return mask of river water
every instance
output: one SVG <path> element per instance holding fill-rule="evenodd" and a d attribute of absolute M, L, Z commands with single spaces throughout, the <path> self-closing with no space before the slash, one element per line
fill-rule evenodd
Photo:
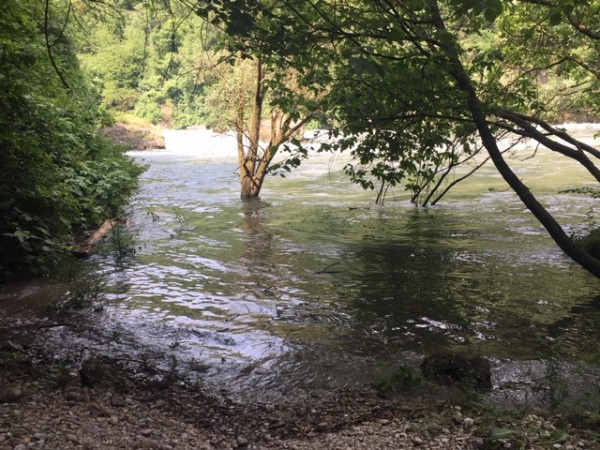
<path fill-rule="evenodd" d="M 135 350 L 158 357 L 166 369 L 171 364 L 211 386 L 238 392 L 281 392 L 295 389 L 363 386 L 403 365 L 416 366 L 423 356 L 441 350 L 463 350 L 491 357 L 496 396 L 505 391 L 516 397 L 534 395 L 522 386 L 537 384 L 558 372 L 573 385 L 579 379 L 582 396 L 600 395 L 595 385 L 600 357 L 600 283 L 566 258 L 490 166 L 455 188 L 437 207 L 417 209 L 402 190 L 389 190 L 384 207 L 374 205 L 374 194 L 351 184 L 341 171 L 348 158 L 343 155 L 314 155 L 287 178 L 268 177 L 259 202 L 240 202 L 234 140 L 201 132 L 168 134 L 168 150 L 131 153 L 134 158 L 150 165 L 130 206 L 129 244 L 137 249 L 134 255 L 115 259 L 115 250 L 108 247 L 91 257 L 86 268 L 103 279 L 105 308 L 93 316 L 105 343 L 94 344 L 111 355 Z M 577 234 L 588 228 L 597 200 L 560 191 L 593 182 L 575 166 L 540 152 L 532 159 L 525 159 L 533 150 L 523 147 L 510 158 L 517 171 L 566 229 Z M 55 336 L 64 342 L 65 334 Z"/>

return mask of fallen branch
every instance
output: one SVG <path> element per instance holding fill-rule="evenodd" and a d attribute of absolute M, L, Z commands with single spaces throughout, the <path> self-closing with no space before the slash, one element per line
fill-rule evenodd
<path fill-rule="evenodd" d="M 72 252 L 75 256 L 83 258 L 88 257 L 91 251 L 92 247 L 108 234 L 116 223 L 116 221 L 111 219 L 104 220 L 104 222 L 99 229 L 98 229 L 82 244 L 72 249 Z"/>

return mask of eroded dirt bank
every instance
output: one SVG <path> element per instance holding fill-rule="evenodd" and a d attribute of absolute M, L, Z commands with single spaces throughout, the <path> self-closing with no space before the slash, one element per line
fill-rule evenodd
<path fill-rule="evenodd" d="M 127 150 L 140 150 L 165 149 L 165 140 L 161 129 L 157 126 L 133 122 L 117 122 L 113 125 L 102 129 L 100 134 L 115 141 L 121 145 Z"/>

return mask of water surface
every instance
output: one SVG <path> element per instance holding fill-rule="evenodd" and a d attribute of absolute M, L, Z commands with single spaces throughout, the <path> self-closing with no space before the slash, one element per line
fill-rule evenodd
<path fill-rule="evenodd" d="M 87 264 L 106 281 L 109 301 L 97 320 L 116 341 L 135 341 L 157 353 L 197 370 L 204 383 L 236 390 L 283 390 L 298 387 L 342 387 L 368 384 L 374 377 L 439 350 L 464 349 L 491 357 L 497 366 L 494 378 L 497 387 L 533 364 L 542 378 L 550 362 L 596 368 L 600 353 L 600 286 L 597 280 L 566 258 L 490 166 L 453 190 L 438 207 L 417 209 L 402 190 L 389 191 L 384 207 L 373 205 L 374 195 L 350 184 L 341 171 L 347 156 L 315 155 L 287 179 L 267 178 L 260 202 L 240 202 L 233 140 L 206 136 L 191 142 L 188 135 L 187 145 L 172 143 L 167 151 L 133 152 L 131 156 L 150 165 L 130 209 L 136 253 L 117 264 L 111 250 L 98 253 Z M 560 191 L 592 182 L 580 169 L 543 153 L 527 161 L 532 149 L 522 148 L 510 159 L 517 171 L 567 230 L 578 233 L 589 226 L 589 213 L 597 207 L 597 200 Z"/>

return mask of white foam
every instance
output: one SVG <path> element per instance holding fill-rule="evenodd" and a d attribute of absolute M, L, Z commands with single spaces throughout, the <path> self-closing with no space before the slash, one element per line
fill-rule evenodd
<path fill-rule="evenodd" d="M 204 159 L 228 159 L 237 157 L 237 143 L 236 138 L 232 133 L 224 134 L 218 134 L 206 129 L 182 130 L 174 130 L 164 129 L 163 134 L 165 139 L 166 149 L 166 153 L 173 154 L 194 155 Z"/>

